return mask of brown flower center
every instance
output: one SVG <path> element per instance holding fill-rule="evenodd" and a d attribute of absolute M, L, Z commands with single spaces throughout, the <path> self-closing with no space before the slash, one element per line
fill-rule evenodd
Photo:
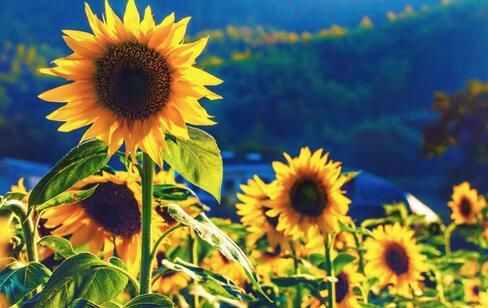
<path fill-rule="evenodd" d="M 109 47 L 107 51 L 103 57 L 97 60 L 97 70 L 95 78 L 96 91 L 101 104 L 113 111 L 118 117 L 131 123 L 137 120 L 144 120 L 149 118 L 160 111 L 168 101 L 170 94 L 171 71 L 168 65 L 164 58 L 156 51 L 136 42 L 126 42 L 121 44 Z"/>
<path fill-rule="evenodd" d="M 460 211 L 463 217 L 469 217 L 471 213 L 472 209 L 471 203 L 468 199 L 464 198 L 463 198 L 460 204 Z"/>
<path fill-rule="evenodd" d="M 172 225 L 176 223 L 177 222 L 169 213 L 169 208 L 166 206 L 157 206 L 156 209 L 157 214 L 159 214 L 164 220 L 168 225 Z"/>
<path fill-rule="evenodd" d="M 385 256 L 385 260 L 390 269 L 397 275 L 401 275 L 409 271 L 409 259 L 407 254 L 404 248 L 397 244 L 390 244 L 386 250 Z"/>
<path fill-rule="evenodd" d="M 106 230 L 114 235 L 128 238 L 141 231 L 141 215 L 137 200 L 135 199 L 132 191 L 125 185 L 117 184 L 110 182 L 101 182 L 98 186 L 93 194 L 88 198 L 82 201 L 81 204 L 89 216 Z M 87 189 L 89 185 L 82 189 Z"/>
<path fill-rule="evenodd" d="M 480 291 L 479 286 L 474 286 L 473 285 L 472 290 L 473 295 L 478 296 L 479 296 Z"/>
<path fill-rule="evenodd" d="M 326 207 L 328 199 L 325 187 L 317 180 L 309 177 L 305 177 L 296 181 L 292 187 L 290 194 L 290 198 L 291 204 L 294 210 L 306 216 L 310 216 L 314 217 L 320 215 Z"/>
<path fill-rule="evenodd" d="M 341 272 L 337 277 L 338 280 L 335 285 L 335 299 L 336 303 L 341 303 L 346 297 L 349 291 L 349 282 L 347 274 L 343 272 Z"/>

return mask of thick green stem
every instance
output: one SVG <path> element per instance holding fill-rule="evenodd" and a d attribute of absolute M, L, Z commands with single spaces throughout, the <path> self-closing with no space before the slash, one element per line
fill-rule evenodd
<path fill-rule="evenodd" d="M 333 243 L 333 235 L 327 234 L 325 237 L 325 257 L 326 267 L 328 271 L 328 277 L 329 279 L 327 284 L 328 294 L 328 299 L 327 297 L 328 304 L 327 308 L 335 308 L 335 284 L 334 280 L 336 279 L 334 269 L 332 257 Z"/>
<path fill-rule="evenodd" d="M 451 225 L 447 226 L 448 227 L 444 226 L 443 228 L 444 234 L 445 254 L 448 256 L 452 255 L 451 254 L 451 237 L 452 229 Z"/>
<path fill-rule="evenodd" d="M 27 209 L 23 202 L 15 200 L 12 200 L 7 203 L 7 207 L 11 209 L 13 213 L 17 216 L 20 222 L 22 229 L 24 237 L 24 241 L 26 246 L 27 257 L 29 262 L 33 262 L 38 261 L 37 249 L 35 236 L 36 236 L 33 222 L 31 217 L 26 217 Z"/>
<path fill-rule="evenodd" d="M 162 234 L 158 239 L 154 245 L 150 255 L 150 259 L 153 260 L 154 260 L 158 251 L 158 249 L 163 240 L 173 232 L 178 229 L 186 226 L 179 223 L 171 227 Z"/>
<path fill-rule="evenodd" d="M 294 263 L 294 271 L 295 275 L 298 275 L 299 273 L 299 261 L 296 252 L 293 242 L 290 242 L 290 246 Z M 297 285 L 295 301 L 294 307 L 301 307 L 302 297 L 302 287 L 300 283 Z"/>
<path fill-rule="evenodd" d="M 152 238 L 151 229 L 152 217 L 153 183 L 152 184 L 153 173 L 155 165 L 151 158 L 144 152 L 143 159 L 143 171 L 141 175 L 142 191 L 142 236 L 141 259 L 140 282 L 140 293 L 145 294 L 150 293 L 150 285 L 152 269 L 151 268 L 152 261 L 151 256 L 151 250 Z"/>

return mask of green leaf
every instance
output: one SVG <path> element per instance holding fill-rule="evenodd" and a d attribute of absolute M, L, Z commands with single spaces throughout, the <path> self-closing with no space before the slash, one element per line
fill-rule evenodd
<path fill-rule="evenodd" d="M 254 268 L 245 254 L 236 243 L 232 241 L 229 237 L 218 228 L 215 225 L 204 213 L 201 214 L 194 219 L 183 210 L 182 208 L 175 204 L 170 204 L 168 207 L 168 212 L 174 219 L 182 224 L 190 227 L 195 230 L 199 237 L 221 252 L 225 257 L 241 265 L 253 286 L 266 298 L 271 301 L 263 291 L 260 285 Z"/>
<path fill-rule="evenodd" d="M 183 201 L 194 195 L 188 188 L 176 185 L 170 184 L 155 184 L 153 188 L 153 195 L 157 198 L 170 201 Z"/>
<path fill-rule="evenodd" d="M 114 302 L 108 302 L 103 304 L 97 304 L 92 301 L 81 298 L 79 298 L 72 302 L 69 308 L 118 308 L 122 307 L 122 306 Z"/>
<path fill-rule="evenodd" d="M 222 179 L 223 177 L 223 165 L 220 151 L 213 137 L 205 132 L 196 128 L 188 127 L 190 140 L 177 140 L 176 143 L 170 140 L 167 141 L 169 151 L 165 155 L 164 159 L 171 167 L 191 183 L 199 187 L 213 195 L 220 204 Z"/>
<path fill-rule="evenodd" d="M 71 187 L 76 183 L 97 171 L 106 165 L 110 158 L 107 156 L 108 148 L 107 144 L 99 140 L 92 139 L 82 143 L 74 148 L 53 167 L 39 182 L 32 191 L 29 198 L 29 207 L 35 207 L 61 194 Z"/>
<path fill-rule="evenodd" d="M 65 260 L 54 272 L 39 295 L 39 300 L 36 305 L 36 307 L 50 308 L 67 307 L 78 298 L 82 298 L 99 305 L 109 302 L 117 296 L 124 289 L 129 279 L 111 264 L 102 260 L 96 256 L 89 253 L 80 253 Z"/>
<path fill-rule="evenodd" d="M 51 274 L 50 270 L 40 263 L 36 262 L 32 262 L 26 265 L 16 261 L 11 263 L 4 268 L 0 274 L 0 294 L 5 294 L 8 299 L 8 302 L 12 305 L 16 304 L 23 300 L 28 294 L 41 285 L 47 282 Z"/>
<path fill-rule="evenodd" d="M 37 206 L 36 209 L 39 211 L 65 204 L 77 202 L 84 200 L 91 196 L 95 191 L 98 186 L 96 185 L 86 190 L 68 191 L 64 192 L 57 196 Z"/>
<path fill-rule="evenodd" d="M 337 255 L 337 256 L 333 261 L 334 272 L 336 275 L 340 273 L 341 272 L 343 268 L 352 262 L 356 259 L 356 257 L 350 254 L 346 253 L 341 253 Z"/>
<path fill-rule="evenodd" d="M 159 294 L 143 294 L 145 295 L 140 295 L 134 298 L 130 301 L 123 307 L 128 308 L 153 308 L 151 307 L 158 308 L 170 308 L 174 307 L 174 303 L 167 297 L 163 295 Z"/>
<path fill-rule="evenodd" d="M 294 287 L 300 284 L 305 286 L 311 290 L 320 290 L 326 288 L 326 281 L 321 278 L 316 278 L 315 276 L 304 274 L 295 275 L 284 277 L 276 277 L 271 279 L 273 283 L 280 287 Z"/>
<path fill-rule="evenodd" d="M 4 195 L 4 197 L 6 201 L 15 200 L 22 201 L 27 195 L 26 193 L 18 192 L 8 192 L 8 193 Z"/>
<path fill-rule="evenodd" d="M 193 279 L 208 292 L 213 295 L 236 300 L 242 300 L 250 302 L 255 300 L 255 298 L 246 294 L 245 290 L 236 285 L 229 279 L 221 275 L 186 262 L 179 258 L 175 258 L 174 263 L 167 260 L 163 260 L 164 267 L 174 271 L 182 272 L 188 275 Z"/>
<path fill-rule="evenodd" d="M 70 241 L 62 237 L 52 235 L 48 235 L 43 237 L 38 241 L 38 245 L 42 245 L 40 246 L 46 247 L 52 250 L 56 253 L 60 255 L 64 258 L 68 258 L 73 256 L 76 254 Z"/>

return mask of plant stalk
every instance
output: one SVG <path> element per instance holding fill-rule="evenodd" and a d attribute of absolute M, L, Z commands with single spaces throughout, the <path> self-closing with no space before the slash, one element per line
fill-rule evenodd
<path fill-rule="evenodd" d="M 34 224 L 31 217 L 26 217 L 27 213 L 27 209 L 23 202 L 16 200 L 12 200 L 7 203 L 7 207 L 11 209 L 13 213 L 17 216 L 20 222 L 22 229 L 24 237 L 24 241 L 26 246 L 27 257 L 29 262 L 34 262 L 38 261 L 37 247 L 36 245 Z"/>
<path fill-rule="evenodd" d="M 335 276 L 333 262 L 332 258 L 333 244 L 333 235 L 328 233 L 325 237 L 325 258 L 326 266 L 328 273 L 329 280 L 327 284 L 328 293 L 328 297 L 327 299 L 328 303 L 327 308 L 335 308 L 335 281 L 334 283 Z"/>
<path fill-rule="evenodd" d="M 151 267 L 152 262 L 151 255 L 152 234 L 152 230 L 151 226 L 152 220 L 153 180 L 153 173 L 155 165 L 154 163 L 147 153 L 143 153 L 143 171 L 141 175 L 142 191 L 142 235 L 141 258 L 140 283 L 140 294 L 146 294 L 150 293 L 151 279 L 152 270 Z"/>

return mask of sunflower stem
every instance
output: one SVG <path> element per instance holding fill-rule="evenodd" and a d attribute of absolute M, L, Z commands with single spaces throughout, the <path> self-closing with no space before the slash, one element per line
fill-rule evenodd
<path fill-rule="evenodd" d="M 451 241 L 452 225 L 447 226 L 443 225 L 445 250 L 445 254 L 448 256 L 452 255 L 451 254 Z"/>
<path fill-rule="evenodd" d="M 299 263 L 296 252 L 293 242 L 290 241 L 290 246 L 292 255 L 294 262 L 294 271 L 295 275 L 298 275 L 299 273 Z M 301 296 L 302 292 L 301 288 L 301 284 L 299 283 L 297 286 L 295 301 L 295 303 L 294 307 L 301 307 L 302 298 Z"/>
<path fill-rule="evenodd" d="M 33 221 L 31 217 L 27 217 L 27 208 L 23 202 L 16 200 L 11 200 L 6 204 L 6 208 L 10 209 L 19 219 L 24 237 L 24 241 L 26 246 L 27 257 L 29 262 L 34 262 L 38 261 L 37 246 L 36 246 L 34 225 Z"/>
<path fill-rule="evenodd" d="M 151 269 L 152 260 L 151 257 L 151 248 L 152 236 L 151 232 L 152 212 L 153 182 L 152 184 L 153 173 L 155 165 L 154 163 L 147 153 L 143 153 L 143 171 L 141 176 L 142 190 L 142 236 L 141 259 L 140 282 L 140 294 L 146 294 L 150 293 Z"/>
<path fill-rule="evenodd" d="M 335 308 L 335 284 L 334 280 L 335 278 L 334 267 L 332 258 L 333 246 L 333 235 L 328 233 L 325 237 L 325 257 L 326 267 L 328 271 L 328 284 L 327 282 L 328 295 L 327 299 L 328 303 L 327 308 Z"/>
<path fill-rule="evenodd" d="M 199 261 L 198 260 L 198 238 L 193 230 L 193 229 L 190 230 L 191 248 L 191 256 L 192 264 L 196 266 L 198 266 Z M 200 307 L 199 296 L 195 294 L 193 298 L 194 303 L 193 307 L 198 308 Z"/>
<path fill-rule="evenodd" d="M 160 236 L 156 242 L 153 247 L 150 255 L 150 259 L 153 260 L 155 258 L 158 251 L 158 248 L 165 238 L 175 231 L 180 228 L 185 227 L 185 225 L 183 225 L 180 223 L 177 224 L 171 227 L 167 230 Z"/>

